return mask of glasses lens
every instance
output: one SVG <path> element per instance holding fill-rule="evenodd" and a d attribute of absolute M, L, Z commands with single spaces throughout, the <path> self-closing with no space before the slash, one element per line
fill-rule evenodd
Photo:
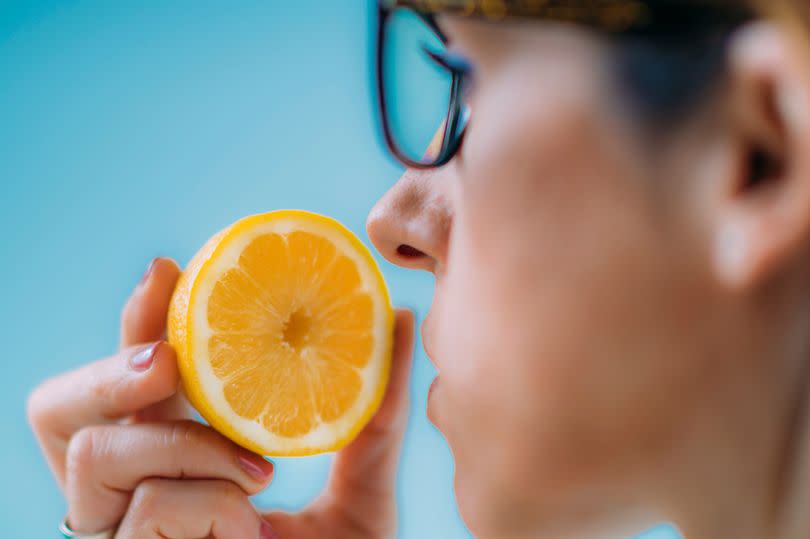
<path fill-rule="evenodd" d="M 452 74 L 448 69 L 439 65 L 431 55 L 443 55 L 446 47 L 433 29 L 412 10 L 400 8 L 391 13 L 386 28 L 382 67 L 383 87 L 383 96 L 386 106 L 389 131 L 399 152 L 411 161 L 429 164 L 435 161 L 443 142 L 445 120 L 447 116 L 451 92 Z"/>

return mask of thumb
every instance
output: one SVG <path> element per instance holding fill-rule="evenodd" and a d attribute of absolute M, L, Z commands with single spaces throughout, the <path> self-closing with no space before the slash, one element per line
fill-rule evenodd
<path fill-rule="evenodd" d="M 378 518 L 383 526 L 393 525 L 395 513 L 394 487 L 401 445 L 407 423 L 409 407 L 409 383 L 413 352 L 415 319 L 411 310 L 397 309 L 395 316 L 395 324 L 391 374 L 386 394 L 380 407 L 372 419 L 355 440 L 337 453 L 332 468 L 325 498 L 340 505 L 343 513 L 359 522 L 365 522 L 375 528 L 369 519 Z"/>

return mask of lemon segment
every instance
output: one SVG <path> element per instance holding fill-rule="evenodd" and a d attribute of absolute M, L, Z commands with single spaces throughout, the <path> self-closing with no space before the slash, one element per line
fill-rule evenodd
<path fill-rule="evenodd" d="M 191 261 L 179 280 L 169 308 L 168 337 L 177 352 L 184 391 L 192 404 L 214 428 L 237 443 L 260 454 L 278 456 L 308 455 L 337 450 L 353 439 L 376 411 L 384 395 L 390 369 L 394 317 L 389 294 L 380 270 L 367 248 L 345 227 L 331 218 L 298 210 L 282 210 L 244 218 L 212 237 Z"/>

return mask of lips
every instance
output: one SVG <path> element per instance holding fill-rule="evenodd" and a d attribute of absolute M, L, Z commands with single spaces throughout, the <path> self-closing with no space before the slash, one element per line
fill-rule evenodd
<path fill-rule="evenodd" d="M 421 326 L 421 334 L 423 347 L 428 358 L 434 366 L 438 369 L 436 359 L 433 353 L 433 339 L 434 333 L 431 315 L 432 311 L 428 313 Z"/>
<path fill-rule="evenodd" d="M 429 387 L 427 398 L 428 401 L 430 401 L 431 397 L 433 394 L 438 384 L 438 377 L 436 377 L 431 383 Z"/>
<path fill-rule="evenodd" d="M 435 405 L 434 396 L 439 385 L 439 377 L 436 377 L 431 384 L 428 391 L 427 399 L 426 414 L 431 423 L 432 423 L 438 427 L 437 420 L 435 410 Z"/>
<path fill-rule="evenodd" d="M 433 354 L 433 337 L 434 335 L 432 322 L 431 311 L 426 317 L 421 326 L 422 343 L 426 354 L 431 363 L 438 369 L 438 367 L 435 356 Z M 429 388 L 427 396 L 426 411 L 428 419 L 436 426 L 435 402 L 433 402 L 435 393 L 439 383 L 439 376 L 437 375 L 432 382 Z"/>
<path fill-rule="evenodd" d="M 438 372 L 440 370 L 437 358 L 434 354 L 435 350 L 434 346 L 436 333 L 435 332 L 435 325 L 433 324 L 435 305 L 435 297 L 434 304 L 426 316 L 421 326 L 421 332 L 422 342 L 426 355 Z M 436 399 L 437 391 L 440 385 L 440 377 L 437 373 L 429 388 L 426 401 L 426 414 L 430 422 L 434 424 L 437 428 L 440 428 L 437 422 L 437 403 Z"/>

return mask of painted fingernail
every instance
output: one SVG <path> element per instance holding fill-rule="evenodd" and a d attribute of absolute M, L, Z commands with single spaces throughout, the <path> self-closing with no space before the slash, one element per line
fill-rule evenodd
<path fill-rule="evenodd" d="M 276 534 L 271 526 L 268 522 L 263 520 L 260 529 L 260 539 L 280 539 L 280 537 Z"/>
<path fill-rule="evenodd" d="M 159 343 L 154 343 L 145 347 L 130 358 L 129 364 L 132 369 L 136 371 L 147 371 L 151 366 L 153 364 L 157 349 L 160 343 Z"/>
<path fill-rule="evenodd" d="M 274 468 L 273 463 L 254 453 L 241 449 L 238 458 L 240 465 L 246 473 L 258 481 L 263 482 L 272 474 Z"/>
<path fill-rule="evenodd" d="M 139 286 L 141 286 L 147 282 L 152 273 L 157 261 L 159 260 L 159 256 L 151 260 L 147 268 L 141 278 L 139 282 Z"/>

